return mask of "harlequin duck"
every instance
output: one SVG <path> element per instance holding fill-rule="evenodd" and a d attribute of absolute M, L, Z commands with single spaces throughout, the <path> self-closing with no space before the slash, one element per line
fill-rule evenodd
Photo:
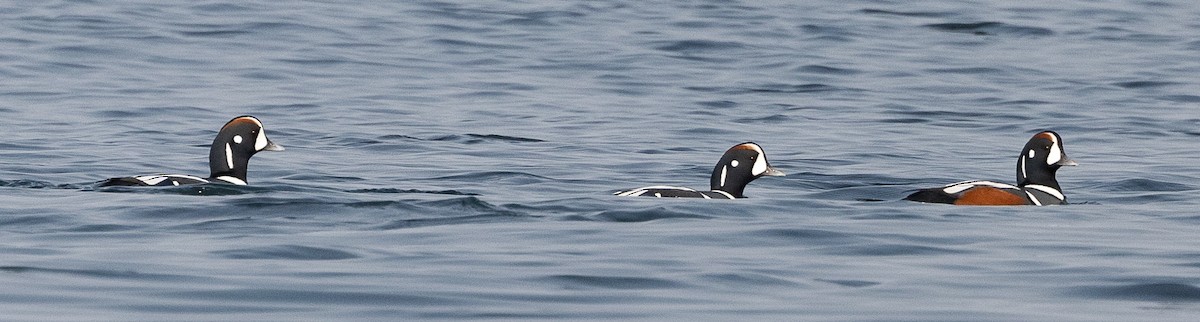
<path fill-rule="evenodd" d="M 744 198 L 743 191 L 748 183 L 762 176 L 784 176 L 784 173 L 770 166 L 761 147 L 753 142 L 746 142 L 734 146 L 726 151 L 714 168 L 711 178 L 710 191 L 698 191 L 690 188 L 663 186 L 652 186 L 616 192 L 615 195 L 622 196 L 638 196 L 688 198 L 721 199 L 729 199 Z"/>
<path fill-rule="evenodd" d="M 274 143 L 267 138 L 262 124 L 257 118 L 247 115 L 234 118 L 226 123 L 221 129 L 214 140 L 210 150 L 210 176 L 206 178 L 184 175 L 169 175 L 165 174 L 115 178 L 108 179 L 99 183 L 97 187 L 114 186 L 173 186 L 209 183 L 218 183 L 240 185 L 246 185 L 248 161 L 256 153 L 260 151 L 284 151 L 283 147 Z"/>
<path fill-rule="evenodd" d="M 933 203 L 945 203 L 959 205 L 1050 205 L 1066 204 L 1065 197 L 1055 177 L 1056 171 L 1062 166 L 1074 166 L 1078 164 L 1065 154 L 1061 137 L 1053 131 L 1046 131 L 1034 135 L 1025 146 L 1018 158 L 1017 169 L 1017 186 L 987 181 L 963 181 L 939 188 L 922 189 L 906 197 L 905 200 Z"/>

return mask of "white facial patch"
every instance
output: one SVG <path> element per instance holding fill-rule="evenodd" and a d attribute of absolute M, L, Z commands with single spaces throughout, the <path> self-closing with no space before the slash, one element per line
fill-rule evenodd
<path fill-rule="evenodd" d="M 745 144 L 753 150 L 758 153 L 758 158 L 756 159 L 751 172 L 755 176 L 759 176 L 766 172 L 768 168 L 766 159 L 765 154 L 760 147 L 755 144 Z"/>
<path fill-rule="evenodd" d="M 756 159 L 752 169 L 752 173 L 756 176 L 761 175 L 766 172 L 768 168 L 766 158 L 760 152 L 760 157 Z"/>
<path fill-rule="evenodd" d="M 255 149 L 256 151 L 260 151 L 267 147 L 268 143 L 268 141 L 265 135 L 265 130 L 260 128 L 255 144 Z"/>
<path fill-rule="evenodd" d="M 739 165 L 739 161 L 735 160 L 733 160 L 730 162 L 730 166 L 735 168 Z"/>
<path fill-rule="evenodd" d="M 243 140 L 241 136 L 239 135 L 235 135 L 233 138 L 234 143 L 238 144 L 242 143 Z"/>
<path fill-rule="evenodd" d="M 226 160 L 227 158 L 227 164 L 229 169 L 233 169 L 234 167 L 233 155 L 232 153 L 231 146 L 227 143 L 225 150 Z"/>
<path fill-rule="evenodd" d="M 1047 164 L 1052 165 L 1058 163 L 1062 158 L 1062 153 L 1058 143 L 1054 142 L 1050 149 L 1049 154 L 1047 157 Z"/>

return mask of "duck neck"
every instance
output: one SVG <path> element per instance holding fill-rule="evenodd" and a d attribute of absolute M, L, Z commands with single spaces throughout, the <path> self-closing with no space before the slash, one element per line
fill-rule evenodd
<path fill-rule="evenodd" d="M 246 180 L 248 164 L 248 158 L 240 157 L 236 154 L 239 152 L 233 150 L 228 145 L 214 144 L 210 152 L 210 178 L 215 178 L 223 176 L 229 176 L 237 178 L 243 181 Z"/>

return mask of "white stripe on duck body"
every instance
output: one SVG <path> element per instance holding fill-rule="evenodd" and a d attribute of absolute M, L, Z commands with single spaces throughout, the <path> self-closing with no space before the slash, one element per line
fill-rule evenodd
<path fill-rule="evenodd" d="M 1056 171 L 1063 166 L 1074 166 L 1078 164 L 1066 155 L 1061 138 L 1055 131 L 1044 131 L 1034 135 L 1027 143 L 1018 157 L 1016 173 L 1017 186 L 989 181 L 964 181 L 937 188 L 921 189 L 906 197 L 905 200 L 933 203 L 944 203 L 962 205 L 1051 205 L 1067 204 L 1066 199 L 1056 178 Z"/>
<path fill-rule="evenodd" d="M 710 191 L 701 191 L 684 187 L 662 186 L 651 186 L 616 192 L 617 196 L 639 196 L 669 198 L 685 198 L 728 199 L 745 198 L 744 193 L 746 185 L 757 178 L 765 176 L 783 176 L 784 173 L 771 167 L 762 148 L 753 142 L 746 142 L 734 146 L 726 151 L 714 168 L 710 180 Z"/>
<path fill-rule="evenodd" d="M 210 175 L 206 178 L 188 175 L 164 174 L 114 178 L 108 179 L 99 183 L 97 187 L 114 186 L 175 186 L 195 184 L 214 183 L 241 185 L 247 185 L 247 172 L 249 159 L 259 151 L 284 151 L 283 147 L 269 140 L 265 132 L 262 122 L 253 116 L 243 115 L 232 119 L 224 125 L 218 133 L 211 146 L 209 155 Z"/>

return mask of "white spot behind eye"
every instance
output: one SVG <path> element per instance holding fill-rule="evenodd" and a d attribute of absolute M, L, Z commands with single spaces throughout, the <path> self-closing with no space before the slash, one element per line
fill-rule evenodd
<path fill-rule="evenodd" d="M 730 162 L 730 166 L 735 168 L 739 165 L 739 161 L 735 160 L 733 160 Z"/>
<path fill-rule="evenodd" d="M 241 136 L 240 135 L 236 135 L 233 137 L 233 141 L 238 144 L 242 143 L 243 140 Z"/>
<path fill-rule="evenodd" d="M 1028 158 L 1032 159 L 1033 158 L 1035 157 L 1035 151 L 1031 149 L 1031 150 L 1028 151 Z"/>

